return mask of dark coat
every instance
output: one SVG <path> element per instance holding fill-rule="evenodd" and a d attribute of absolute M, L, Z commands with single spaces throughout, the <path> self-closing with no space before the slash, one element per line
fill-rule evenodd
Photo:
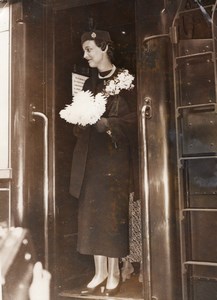
<path fill-rule="evenodd" d="M 78 251 L 84 254 L 101 255 L 112 257 L 125 257 L 128 253 L 128 209 L 129 193 L 135 189 L 135 181 L 138 186 L 138 167 L 135 171 L 135 166 L 138 158 L 137 135 L 136 98 L 134 93 L 130 91 L 121 91 L 119 95 L 111 96 L 107 99 L 106 111 L 102 117 L 107 118 L 112 137 L 106 132 L 107 128 L 103 132 L 99 132 L 97 126 L 88 126 L 85 128 L 79 128 L 75 127 L 77 137 L 77 141 L 73 155 L 70 188 L 70 192 L 74 197 L 79 198 L 78 235 Z M 84 90 L 90 90 L 95 94 L 103 90 L 105 80 L 92 78 L 87 80 L 84 86 Z M 136 179 L 132 174 L 137 175 Z M 113 76 L 117 74 L 117 70 Z"/>

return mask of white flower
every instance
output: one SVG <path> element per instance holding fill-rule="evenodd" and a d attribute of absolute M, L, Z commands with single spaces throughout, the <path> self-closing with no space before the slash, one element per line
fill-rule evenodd
<path fill-rule="evenodd" d="M 94 97 L 94 95 L 89 91 L 82 91 L 80 92 L 79 92 L 75 95 L 71 104 L 66 106 L 63 110 L 60 111 L 60 117 L 64 119 L 68 122 L 73 124 L 77 124 L 85 126 L 89 124 L 91 125 L 96 123 L 100 118 L 105 111 L 106 103 L 106 98 L 103 94 L 99 93 Z"/>

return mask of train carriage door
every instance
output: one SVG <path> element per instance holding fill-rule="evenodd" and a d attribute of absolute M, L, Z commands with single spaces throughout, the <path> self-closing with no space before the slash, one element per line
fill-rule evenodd
<path fill-rule="evenodd" d="M 178 202 L 177 185 L 176 156 L 175 113 L 173 90 L 172 53 L 170 28 L 173 20 L 178 2 L 174 1 L 137 1 L 137 13 L 136 18 L 138 42 L 137 46 L 138 48 L 137 60 L 138 64 L 138 94 L 140 118 L 141 176 L 141 193 L 143 209 L 143 242 L 144 294 L 144 299 L 160 299 L 164 300 L 175 299 L 181 299 L 179 267 L 180 255 L 179 257 L 177 215 Z"/>
<path fill-rule="evenodd" d="M 1 60 L 3 60 L 1 64 L 1 122 L 5 122 L 6 126 L 1 123 L 1 131 L 5 136 L 1 136 L 1 214 L 8 214 L 7 226 L 22 227 L 30 229 L 36 250 L 37 258 L 42 261 L 46 268 L 51 268 L 48 262 L 52 257 L 54 252 L 51 251 L 48 259 L 48 243 L 52 244 L 52 238 L 54 214 L 54 201 L 52 169 L 53 165 L 53 136 L 52 121 L 53 105 L 52 86 L 53 66 L 52 59 L 53 55 L 51 7 L 40 1 L 1 1 Z M 8 14 L 8 23 L 3 21 Z M 6 71 L 6 67 L 10 67 L 10 72 Z M 50 238 L 48 242 L 48 229 Z M 48 177 L 48 165 L 50 169 Z M 49 120 L 49 131 L 47 125 Z"/>
<path fill-rule="evenodd" d="M 172 54 L 169 30 L 177 7 L 175 1 L 121 1 L 86 1 L 78 3 L 56 1 L 55 10 L 55 56 L 56 80 L 55 84 L 56 134 L 56 201 L 59 214 L 57 222 L 59 236 L 58 237 L 58 274 L 65 274 L 59 278 L 60 295 L 61 299 L 71 298 L 76 299 L 80 297 L 79 291 L 86 284 L 93 274 L 93 262 L 91 257 L 85 257 L 76 252 L 77 226 L 76 221 L 78 202 L 70 197 L 68 190 L 72 153 L 75 142 L 71 126 L 59 118 L 59 112 L 66 103 L 70 103 L 72 94 L 71 86 L 72 72 L 84 76 L 89 76 L 89 71 L 82 57 L 82 50 L 80 44 L 80 36 L 82 32 L 91 28 L 95 25 L 99 28 L 110 31 L 118 47 L 119 55 L 123 60 L 118 62 L 134 71 L 137 76 L 137 83 L 140 147 L 140 153 L 141 163 L 140 167 L 142 212 L 143 272 L 143 283 L 139 284 L 136 275 L 123 284 L 117 299 L 150 299 L 166 300 L 181 299 L 180 283 L 179 276 L 180 258 L 178 244 L 177 215 L 178 200 L 177 183 L 176 154 L 175 123 L 175 111 L 173 95 Z M 104 299 L 103 294 L 98 294 L 99 299 Z"/>
<path fill-rule="evenodd" d="M 54 218 L 54 197 L 53 184 L 54 180 L 52 172 L 54 166 L 53 159 L 53 129 L 52 125 L 53 101 L 52 91 L 53 65 L 52 59 L 53 55 L 51 6 L 45 1 L 13 1 L 1 0 L 0 5 L 0 57 L 1 61 L 0 74 L 0 102 L 1 106 L 0 121 L 1 133 L 0 152 L 0 227 L 6 230 L 16 227 L 30 228 L 36 254 L 36 259 L 41 261 L 45 267 L 53 272 L 51 262 L 54 256 L 53 246 Z M 14 255 L 18 250 L 18 244 L 9 258 L 10 263 L 3 257 L 4 263 L 10 267 Z M 20 264 L 14 264 L 21 272 L 24 260 L 20 259 Z M 17 280 L 22 280 L 24 276 L 24 271 L 20 279 L 17 271 Z M 1 229 L 1 243 L 4 243 L 3 235 Z M 34 257 L 31 252 L 30 259 Z M 23 244 L 27 245 L 27 239 Z M 49 129 L 47 124 L 49 118 Z M 15 284 L 14 280 L 11 285 Z"/>

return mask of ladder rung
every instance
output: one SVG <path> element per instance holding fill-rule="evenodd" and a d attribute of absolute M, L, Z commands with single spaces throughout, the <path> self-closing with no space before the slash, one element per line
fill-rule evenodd
<path fill-rule="evenodd" d="M 196 11 L 200 11 L 200 7 L 195 7 L 197 8 L 194 8 L 186 10 L 179 11 L 179 14 L 183 14 L 192 12 Z M 207 5 L 202 7 L 205 9 L 209 9 L 209 8 L 213 9 L 214 7 L 214 5 Z"/>
<path fill-rule="evenodd" d="M 187 212 L 217 212 L 217 209 L 213 208 L 214 209 L 210 208 L 185 208 L 187 209 L 182 209 L 182 211 Z"/>
<path fill-rule="evenodd" d="M 213 109 L 211 110 L 216 111 L 217 109 L 217 103 L 215 102 L 211 103 L 210 101 L 210 103 L 196 104 L 192 105 L 178 106 L 176 109 L 178 113 L 181 110 L 186 110 L 193 109 L 201 111 L 205 109 Z"/>
<path fill-rule="evenodd" d="M 181 56 L 177 56 L 176 59 L 179 60 L 185 59 L 188 58 L 193 58 L 202 56 L 211 55 L 214 53 L 210 51 L 206 51 L 208 52 L 203 52 L 191 54 Z"/>
<path fill-rule="evenodd" d="M 208 266 L 212 266 L 217 267 L 217 262 L 212 262 L 198 261 L 186 261 L 182 263 L 185 265 L 195 265 Z"/>
<path fill-rule="evenodd" d="M 197 197 L 202 195 L 203 196 L 213 196 L 217 195 L 217 191 L 213 191 L 215 192 L 193 192 L 189 194 L 190 196 L 195 197 L 193 196 Z"/>
<path fill-rule="evenodd" d="M 211 155 L 207 156 L 191 156 L 187 157 L 189 156 L 179 158 L 180 161 L 191 160 L 207 159 L 217 159 L 217 155 Z"/>

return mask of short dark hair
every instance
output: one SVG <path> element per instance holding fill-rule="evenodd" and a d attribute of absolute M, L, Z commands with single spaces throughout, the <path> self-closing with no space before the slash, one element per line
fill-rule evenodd
<path fill-rule="evenodd" d="M 104 40 L 95 38 L 97 39 L 94 40 L 96 44 L 99 48 L 101 48 L 102 51 L 104 51 L 108 45 L 108 48 L 107 53 L 109 58 L 113 63 L 114 57 L 114 43 L 111 41 L 107 42 Z"/>

